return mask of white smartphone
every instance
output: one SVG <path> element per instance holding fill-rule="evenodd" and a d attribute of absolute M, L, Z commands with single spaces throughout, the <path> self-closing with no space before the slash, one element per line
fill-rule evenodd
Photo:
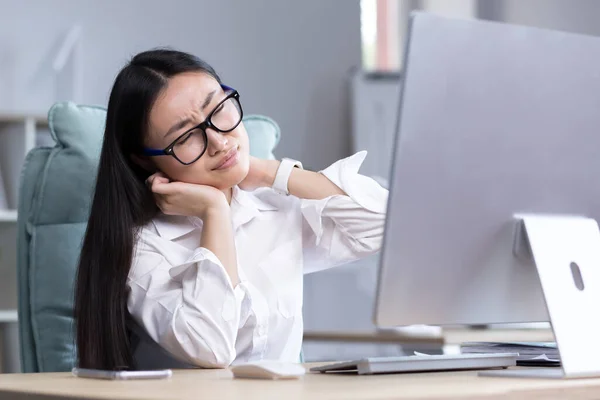
<path fill-rule="evenodd" d="M 102 370 L 78 368 L 73 368 L 72 372 L 75 376 L 83 378 L 105 379 L 110 380 L 125 380 L 148 379 L 161 379 L 170 378 L 172 375 L 172 370 L 168 369 L 162 370 L 130 371 L 120 371 Z"/>

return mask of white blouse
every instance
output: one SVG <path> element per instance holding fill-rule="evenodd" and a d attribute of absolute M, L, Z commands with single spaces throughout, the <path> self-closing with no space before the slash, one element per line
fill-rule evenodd
<path fill-rule="evenodd" d="M 320 172 L 349 195 L 336 195 L 320 200 L 306 200 L 279 194 L 269 188 L 262 188 L 250 193 L 234 187 L 231 207 L 240 282 L 235 288 L 218 258 L 208 249 L 200 247 L 202 221 L 195 217 L 159 215 L 140 231 L 134 253 L 134 258 L 127 283 L 129 289 L 128 310 L 138 324 L 145 328 L 150 337 L 180 361 L 202 367 L 225 367 L 231 364 L 264 359 L 297 362 L 301 351 L 303 332 L 302 306 L 303 298 L 303 274 L 317 271 L 354 260 L 378 251 L 381 246 L 388 192 L 373 180 L 357 173 L 367 153 L 361 152 L 337 162 Z"/>

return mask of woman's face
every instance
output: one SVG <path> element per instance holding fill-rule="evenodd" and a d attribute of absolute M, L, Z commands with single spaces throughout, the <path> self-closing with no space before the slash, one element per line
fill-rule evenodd
<path fill-rule="evenodd" d="M 219 132 L 210 128 L 206 129 L 206 144 L 201 135 L 190 136 L 185 142 L 176 145 L 175 154 L 199 154 L 201 147 L 197 142 L 205 144 L 206 149 L 199 159 L 188 165 L 184 165 L 172 156 L 160 156 L 148 157 L 158 170 L 164 173 L 172 180 L 212 186 L 221 190 L 225 190 L 241 182 L 247 175 L 249 168 L 249 145 L 247 133 L 242 122 L 233 130 L 226 133 Z M 149 115 L 149 129 L 144 143 L 147 148 L 164 149 L 185 132 L 203 122 L 227 95 L 216 80 L 206 73 L 195 72 L 193 73 L 183 73 L 170 78 L 166 87 L 157 98 Z M 225 111 L 219 107 L 222 119 Z M 217 124 L 217 115 L 211 119 Z"/>

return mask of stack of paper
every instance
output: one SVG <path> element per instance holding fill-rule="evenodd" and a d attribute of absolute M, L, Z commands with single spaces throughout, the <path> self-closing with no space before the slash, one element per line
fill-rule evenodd
<path fill-rule="evenodd" d="M 466 342 L 461 345 L 461 352 L 465 354 L 480 353 L 518 353 L 517 364 L 525 366 L 560 366 L 560 356 L 555 342 Z"/>

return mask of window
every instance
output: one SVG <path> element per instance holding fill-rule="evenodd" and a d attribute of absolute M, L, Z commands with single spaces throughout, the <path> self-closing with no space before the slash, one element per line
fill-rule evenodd
<path fill-rule="evenodd" d="M 478 0 L 360 0 L 361 14 L 362 66 L 366 71 L 399 71 L 401 67 L 404 44 L 410 13 L 415 10 L 420 10 L 451 17 L 466 18 L 474 18 L 477 14 Z"/>

